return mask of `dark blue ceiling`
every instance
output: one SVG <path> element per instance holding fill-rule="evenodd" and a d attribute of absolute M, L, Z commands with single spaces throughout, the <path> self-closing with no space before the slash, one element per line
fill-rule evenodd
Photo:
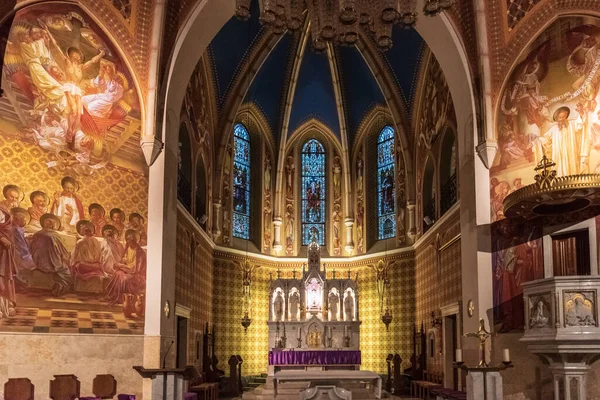
<path fill-rule="evenodd" d="M 329 127 L 340 138 L 340 128 L 332 78 L 327 55 L 315 53 L 308 44 L 301 62 L 287 133 L 291 134 L 304 122 L 314 117 Z M 221 30 L 210 44 L 209 51 L 213 64 L 219 114 L 241 67 L 246 60 L 260 36 L 267 32 L 260 26 L 258 0 L 252 0 L 250 21 L 245 22 L 232 18 Z M 244 101 L 253 102 L 261 109 L 269 123 L 278 144 L 287 90 L 285 86 L 291 81 L 287 75 L 291 69 L 291 60 L 300 41 L 286 33 L 271 52 L 261 67 L 251 85 Z M 352 146 L 358 127 L 365 116 L 375 105 L 387 106 L 382 93 L 369 67 L 356 47 L 336 47 L 335 54 L 337 58 L 347 128 L 348 144 Z M 394 47 L 383 53 L 383 59 L 398 87 L 392 89 L 400 93 L 406 105 L 406 120 L 410 119 L 422 54 L 426 44 L 414 29 L 406 30 L 395 26 L 393 30 Z"/>
<path fill-rule="evenodd" d="M 347 125 L 347 137 L 349 146 L 352 147 L 358 128 L 362 120 L 369 111 L 376 105 L 386 106 L 385 99 L 369 67 L 356 47 L 338 47 L 336 52 L 344 102 Z"/>
<path fill-rule="evenodd" d="M 264 33 L 258 18 L 259 14 L 258 0 L 253 0 L 251 4 L 251 18 L 247 21 L 242 21 L 233 16 L 218 33 L 209 45 L 209 49 L 215 73 L 215 81 L 219 110 L 220 111 L 240 66 L 250 53 L 258 37 Z"/>
<path fill-rule="evenodd" d="M 339 139 L 340 135 L 339 122 L 332 78 L 328 59 L 326 54 L 319 54 L 312 51 L 307 47 L 304 53 L 300 68 L 290 116 L 288 135 L 290 135 L 304 122 L 312 118 L 316 119 L 328 126 L 335 134 Z"/>
<path fill-rule="evenodd" d="M 413 99 L 417 84 L 418 72 L 422 54 L 426 44 L 420 35 L 413 29 L 404 29 L 400 27 L 394 27 L 392 35 L 393 47 L 385 52 L 383 54 L 388 66 L 394 77 L 402 93 L 408 112 L 407 119 L 410 119 Z"/>
<path fill-rule="evenodd" d="M 292 35 L 285 34 L 262 65 L 247 93 L 244 102 L 254 102 L 261 110 L 269 123 L 277 144 L 279 143 L 280 123 L 280 119 L 285 101 L 284 87 L 286 79 L 286 73 L 290 59 L 293 55 L 292 42 Z"/>

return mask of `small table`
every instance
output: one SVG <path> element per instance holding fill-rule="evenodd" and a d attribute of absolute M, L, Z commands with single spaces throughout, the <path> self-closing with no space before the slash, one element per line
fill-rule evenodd
<path fill-rule="evenodd" d="M 277 398 L 277 388 L 279 382 L 294 381 L 309 381 L 312 383 L 338 381 L 365 381 L 374 383 L 375 389 L 375 398 L 381 399 L 382 385 L 381 377 L 377 374 L 371 371 L 339 371 L 335 370 L 329 371 L 300 371 L 291 370 L 287 371 L 280 371 L 274 374 L 274 394 Z"/>

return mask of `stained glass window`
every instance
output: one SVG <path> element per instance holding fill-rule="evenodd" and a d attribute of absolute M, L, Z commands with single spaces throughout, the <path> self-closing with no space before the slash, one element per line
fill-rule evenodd
<path fill-rule="evenodd" d="M 378 237 L 380 240 L 390 238 L 395 236 L 396 225 L 395 214 L 395 158 L 394 129 L 389 126 L 385 126 L 378 137 L 377 183 L 378 191 Z"/>
<path fill-rule="evenodd" d="M 250 223 L 250 143 L 250 138 L 247 130 L 241 123 L 234 126 L 234 151 L 233 174 L 233 236 L 245 239 L 249 239 Z"/>
<path fill-rule="evenodd" d="M 308 245 L 314 240 L 320 245 L 325 245 L 325 234 L 326 186 L 325 173 L 326 175 L 325 162 L 325 153 L 323 145 L 317 139 L 311 139 L 304 144 L 302 151 L 302 218 L 302 245 Z"/>

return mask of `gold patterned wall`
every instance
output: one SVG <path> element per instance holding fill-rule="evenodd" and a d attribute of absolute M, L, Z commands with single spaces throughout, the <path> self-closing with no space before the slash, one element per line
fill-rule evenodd
<path fill-rule="evenodd" d="M 212 324 L 213 317 L 212 313 L 213 295 L 213 253 L 209 243 L 198 231 L 198 227 L 183 216 L 182 212 L 178 212 L 177 236 L 176 245 L 176 273 L 175 277 L 176 287 L 175 301 L 177 305 L 181 305 L 190 309 L 190 316 L 188 328 L 188 364 L 195 365 L 200 371 L 203 363 L 196 353 L 196 340 L 202 337 L 206 323 Z"/>
<path fill-rule="evenodd" d="M 232 355 L 240 355 L 244 361 L 243 366 L 243 376 L 263 373 L 267 371 L 267 359 L 269 347 L 274 347 L 267 344 L 268 332 L 267 320 L 269 307 L 268 303 L 269 277 L 268 271 L 263 268 L 259 269 L 254 273 L 251 286 L 252 304 L 252 323 L 245 335 L 239 319 L 243 316 L 242 283 L 242 273 L 240 267 L 231 261 L 215 258 L 214 265 L 214 278 L 213 311 L 215 327 L 215 352 L 219 362 L 219 368 L 229 374 L 228 358 Z"/>
<path fill-rule="evenodd" d="M 242 273 L 235 261 L 214 257 L 214 279 L 213 312 L 216 331 L 216 354 L 219 361 L 219 367 L 228 373 L 227 359 L 232 355 L 239 354 L 244 361 L 243 368 L 243 376 L 267 372 L 267 353 L 273 345 L 267 342 L 268 332 L 267 324 L 270 272 L 275 276 L 277 270 L 271 266 L 258 269 L 253 276 L 251 289 L 252 293 L 252 323 L 246 335 L 239 321 L 243 314 L 242 305 Z M 412 339 L 415 313 L 415 292 L 414 259 L 401 259 L 390 271 L 390 283 L 392 311 L 394 319 L 387 332 L 380 316 L 375 275 L 369 267 L 352 265 L 352 274 L 359 272 L 359 316 L 362 321 L 360 348 L 362 352 L 362 369 L 383 373 L 387 372 L 386 356 L 390 353 L 399 353 L 403 359 L 406 368 L 413 351 Z M 291 278 L 292 274 L 290 265 L 280 272 L 283 278 Z M 328 278 L 331 278 L 332 264 L 328 264 Z M 301 262 L 297 262 L 297 270 L 301 270 Z"/>
<path fill-rule="evenodd" d="M 10 184 L 17 184 L 23 191 L 25 196 L 21 207 L 27 208 L 31 205 L 29 199 L 30 193 L 36 190 L 44 191 L 52 198 L 53 194 L 61 189 L 60 181 L 66 174 L 58 168 L 48 168 L 48 164 L 56 160 L 53 154 L 42 149 L 32 143 L 25 142 L 14 137 L 8 137 L 0 134 L 0 187 Z M 88 204 L 97 203 L 102 205 L 107 212 L 114 207 L 120 207 L 128 217 L 133 212 L 139 213 L 146 218 L 147 214 L 148 177 L 143 174 L 124 168 L 109 164 L 102 168 L 97 170 L 90 176 L 83 175 L 78 177 L 80 188 L 76 195 L 81 199 L 86 213 Z"/>
<path fill-rule="evenodd" d="M 438 317 L 440 308 L 460 301 L 462 296 L 461 271 L 461 245 L 460 240 L 457 236 L 460 232 L 460 222 L 458 209 L 455 209 L 449 219 L 434 226 L 426 240 L 418 244 L 415 250 L 416 270 L 416 294 L 416 323 L 419 328 L 422 322 L 425 332 L 432 328 L 431 323 L 431 312 L 435 311 Z M 435 358 L 427 360 L 427 370 L 435 372 L 443 372 L 443 366 L 441 341 L 438 341 Z M 437 332 L 437 337 L 442 337 L 441 332 Z"/>

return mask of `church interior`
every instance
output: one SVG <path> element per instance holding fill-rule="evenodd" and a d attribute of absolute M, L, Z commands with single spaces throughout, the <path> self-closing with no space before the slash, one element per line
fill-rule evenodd
<path fill-rule="evenodd" d="M 0 5 L 0 188 L 0 397 L 9 400 L 54 399 L 332 399 L 600 400 L 600 137 L 600 8 L 591 0 L 1 0 Z"/>

